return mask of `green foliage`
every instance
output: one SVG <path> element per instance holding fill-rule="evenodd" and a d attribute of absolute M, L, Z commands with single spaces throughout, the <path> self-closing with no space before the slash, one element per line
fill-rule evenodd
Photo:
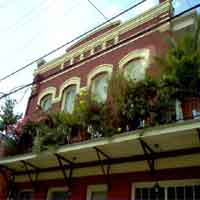
<path fill-rule="evenodd" d="M 200 51 L 200 18 L 198 18 L 196 26 L 194 32 L 188 33 L 177 39 L 173 38 L 169 38 L 170 44 L 170 48 L 164 58 L 160 57 L 156 57 L 157 62 L 163 71 L 162 80 L 166 86 L 171 88 L 175 93 L 176 97 L 180 99 L 184 98 L 186 96 L 200 96 L 200 87 L 199 89 L 200 81 L 200 55 L 199 57 Z"/>
<path fill-rule="evenodd" d="M 20 153 L 21 153 L 25 152 L 24 153 L 28 151 L 32 151 L 32 147 L 34 138 L 37 134 L 37 131 L 39 127 L 39 124 L 35 122 L 28 120 L 25 125 L 22 126 L 20 133 L 18 144 L 18 148 Z"/>
<path fill-rule="evenodd" d="M 1 106 L 0 117 L 0 131 L 6 131 L 7 133 L 8 126 L 11 125 L 15 125 L 17 121 L 21 118 L 21 114 L 16 114 L 14 113 L 14 109 L 16 102 L 15 100 L 11 99 L 7 98 L 9 99 L 6 99 L 5 104 Z"/>
<path fill-rule="evenodd" d="M 47 114 L 46 119 L 42 120 L 44 121 L 39 122 L 35 128 L 35 132 L 36 134 L 33 145 L 33 151 L 36 152 L 44 151 L 44 150 L 57 148 L 60 145 L 62 145 L 66 143 L 67 141 L 67 137 L 71 132 L 71 130 L 69 126 L 68 125 L 69 119 L 67 114 L 63 112 L 58 112 L 54 113 L 51 113 Z"/>
<path fill-rule="evenodd" d="M 75 110 L 73 114 L 75 117 L 77 124 L 79 124 L 79 128 L 84 131 L 89 133 L 91 136 L 92 137 L 98 137 L 102 136 L 107 135 L 105 123 L 106 119 L 105 118 L 105 103 L 97 101 L 95 97 L 93 97 L 91 92 L 90 90 L 88 91 L 84 90 L 86 91 L 81 91 L 78 98 L 77 99 L 75 107 Z"/>

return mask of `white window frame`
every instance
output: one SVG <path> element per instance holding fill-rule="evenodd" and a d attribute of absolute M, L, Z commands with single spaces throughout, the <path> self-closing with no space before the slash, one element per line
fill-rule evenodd
<path fill-rule="evenodd" d="M 37 105 L 41 106 L 39 105 L 41 105 L 41 101 L 44 97 L 48 95 L 52 95 L 52 103 L 53 105 L 56 94 L 56 88 L 54 87 L 49 87 L 45 89 L 39 94 L 39 96 L 37 101 Z"/>
<path fill-rule="evenodd" d="M 53 99 L 52 94 L 48 94 L 44 96 L 40 101 L 40 106 L 43 111 L 46 112 L 50 110 L 52 108 L 53 102 L 52 97 Z M 45 104 L 42 102 L 47 100 L 45 99 L 49 96 L 51 101 L 51 105 L 48 109 L 44 109 L 43 105 L 41 104 Z"/>
<path fill-rule="evenodd" d="M 189 186 L 196 185 L 200 185 L 200 179 L 186 179 L 184 180 L 176 180 L 162 181 L 158 181 L 158 182 L 161 187 L 166 187 L 164 188 L 170 187 Z M 132 183 L 131 192 L 131 200 L 135 200 L 135 189 L 138 188 L 149 188 L 154 186 L 156 182 L 143 182 L 139 183 Z M 167 200 L 167 196 L 166 189 L 165 190 L 165 200 Z"/>
<path fill-rule="evenodd" d="M 95 192 L 108 192 L 108 188 L 106 184 L 99 184 L 95 185 L 88 185 L 87 190 L 87 196 L 86 200 L 91 200 L 92 196 L 92 193 Z"/>
<path fill-rule="evenodd" d="M 119 65 L 119 69 L 121 70 L 125 70 L 126 65 L 131 61 L 134 60 L 141 59 L 145 62 L 143 62 L 143 67 L 146 73 L 146 69 L 148 68 L 150 61 L 150 49 L 145 48 L 143 49 L 138 49 L 130 52 L 121 59 L 118 64 Z"/>
<path fill-rule="evenodd" d="M 77 95 L 77 85 L 73 84 L 74 85 L 70 85 L 66 88 L 65 89 L 63 92 L 63 96 L 61 106 L 61 111 L 65 111 L 65 106 L 68 94 L 67 96 L 67 94 L 71 88 L 69 87 L 75 87 L 75 95 Z M 73 111 L 74 109 L 74 104 L 73 106 Z M 71 113 L 69 111 L 66 112 Z M 74 103 L 75 105 L 75 102 Z"/>
<path fill-rule="evenodd" d="M 46 200 L 51 200 L 51 194 L 54 192 L 67 192 L 67 191 L 66 187 L 56 187 L 48 189 L 47 198 Z"/>

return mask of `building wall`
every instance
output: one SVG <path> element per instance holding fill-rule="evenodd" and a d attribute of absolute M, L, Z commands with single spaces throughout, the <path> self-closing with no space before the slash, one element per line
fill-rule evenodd
<path fill-rule="evenodd" d="M 151 182 L 156 180 L 163 181 L 185 180 L 186 184 L 188 180 L 200 180 L 200 172 L 199 174 L 200 167 L 188 167 L 186 168 L 177 168 L 161 170 L 156 170 L 154 180 L 148 171 L 142 172 L 127 173 L 111 175 L 111 189 L 108 193 L 108 200 L 131 200 L 132 190 L 132 186 L 134 186 L 141 182 Z M 91 176 L 87 177 L 77 178 L 73 179 L 72 193 L 71 200 L 81 200 L 86 199 L 87 191 L 88 186 L 102 184 L 107 184 L 103 176 Z M 64 180 L 52 180 L 50 181 L 45 181 L 39 182 L 38 186 L 39 190 L 33 195 L 33 200 L 45 200 L 47 196 L 49 189 L 59 187 L 66 187 Z M 30 189 L 31 187 L 30 183 L 26 182 L 27 183 L 22 183 L 18 184 L 18 188 L 25 189 Z"/>
<path fill-rule="evenodd" d="M 31 95 L 28 106 L 27 111 L 27 115 L 30 116 L 35 112 L 37 104 L 38 95 L 45 89 L 51 86 L 56 87 L 56 95 L 59 96 L 59 89 L 63 82 L 72 77 L 81 77 L 81 87 L 86 86 L 87 80 L 87 76 L 91 70 L 99 65 L 106 64 L 112 64 L 114 69 L 117 70 L 119 61 L 130 52 L 136 50 L 145 48 L 150 50 L 151 59 L 151 63 L 148 68 L 147 73 L 154 76 L 158 75 L 159 70 L 153 62 L 153 56 L 157 53 L 161 53 L 165 52 L 167 48 L 167 44 L 165 43 L 165 39 L 169 32 L 161 32 L 157 31 L 152 33 L 134 41 L 131 41 L 127 44 L 111 50 L 111 51 L 93 58 L 80 64 L 78 67 L 74 66 L 73 68 L 69 69 L 58 76 L 42 83 L 37 85 Z M 54 110 L 60 110 L 60 101 L 53 106 Z M 158 40 L 159 37 L 159 42 Z"/>

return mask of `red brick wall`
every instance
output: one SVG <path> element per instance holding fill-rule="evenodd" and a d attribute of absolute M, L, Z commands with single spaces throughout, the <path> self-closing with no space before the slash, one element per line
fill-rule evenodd
<path fill-rule="evenodd" d="M 99 56 L 100 57 L 95 56 L 84 63 L 80 64 L 80 66 L 76 68 L 71 68 L 71 70 L 51 80 L 46 82 L 39 85 L 34 93 L 37 94 L 32 96 L 31 95 L 27 111 L 27 115 L 32 116 L 35 111 L 37 103 L 38 94 L 47 87 L 52 86 L 57 88 L 57 96 L 59 93 L 59 88 L 62 83 L 66 80 L 73 76 L 76 76 L 81 77 L 81 87 L 85 86 L 87 81 L 87 76 L 90 71 L 97 66 L 103 64 L 113 64 L 115 70 L 118 66 L 118 62 L 126 55 L 131 51 L 138 49 L 144 48 L 148 48 L 151 50 L 151 54 L 154 55 L 159 52 L 160 53 L 164 52 L 167 48 L 166 44 L 165 39 L 168 34 L 169 33 L 166 33 L 154 32 L 139 39 L 131 42 L 128 44 L 120 47 L 116 49 L 112 49 L 112 51 L 108 52 L 103 55 Z M 152 62 L 148 69 L 148 74 L 156 76 L 159 71 L 156 67 L 154 63 Z M 54 106 L 55 110 L 59 109 L 59 106 Z M 159 37 L 159 42 L 158 40 Z M 153 61 L 153 56 L 152 59 Z"/>

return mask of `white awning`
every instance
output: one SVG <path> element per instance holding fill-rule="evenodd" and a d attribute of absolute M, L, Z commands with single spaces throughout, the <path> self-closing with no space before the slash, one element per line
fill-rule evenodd
<path fill-rule="evenodd" d="M 141 171 L 144 170 L 144 165 L 146 162 L 146 158 L 144 155 L 144 150 L 141 144 L 141 139 L 155 154 L 155 160 L 162 160 L 174 158 L 178 161 L 177 157 L 192 156 L 198 161 L 191 161 L 191 163 L 187 163 L 188 166 L 200 166 L 200 124 L 200 120 L 190 120 L 192 121 L 183 122 L 138 130 L 113 136 L 112 137 L 95 139 L 73 144 L 65 145 L 56 150 L 42 152 L 38 154 L 27 154 L 8 157 L 0 160 L 0 166 L 13 170 L 17 176 L 25 176 L 27 172 L 32 173 L 36 170 L 41 174 L 46 172 L 46 176 L 39 176 L 45 178 L 51 178 L 50 174 L 58 173 L 62 174 L 56 154 L 62 157 L 62 161 L 65 169 L 69 169 L 72 163 L 74 169 L 77 172 L 75 176 L 85 176 L 97 173 L 94 169 L 98 167 L 99 173 L 102 174 L 99 167 L 100 163 L 97 154 L 98 151 L 103 164 L 110 164 L 113 170 L 110 171 L 113 173 L 119 173 L 127 169 L 128 164 L 130 165 L 136 163 L 131 169 L 133 171 L 139 171 L 141 166 Z M 28 165 L 28 170 L 25 170 L 24 162 Z M 166 168 L 170 166 L 171 163 L 167 163 Z M 145 167 L 148 169 L 148 165 L 146 163 Z M 90 169 L 90 173 L 86 170 Z M 142 164 L 137 166 L 138 163 Z M 184 163 L 182 163 L 183 167 Z"/>

